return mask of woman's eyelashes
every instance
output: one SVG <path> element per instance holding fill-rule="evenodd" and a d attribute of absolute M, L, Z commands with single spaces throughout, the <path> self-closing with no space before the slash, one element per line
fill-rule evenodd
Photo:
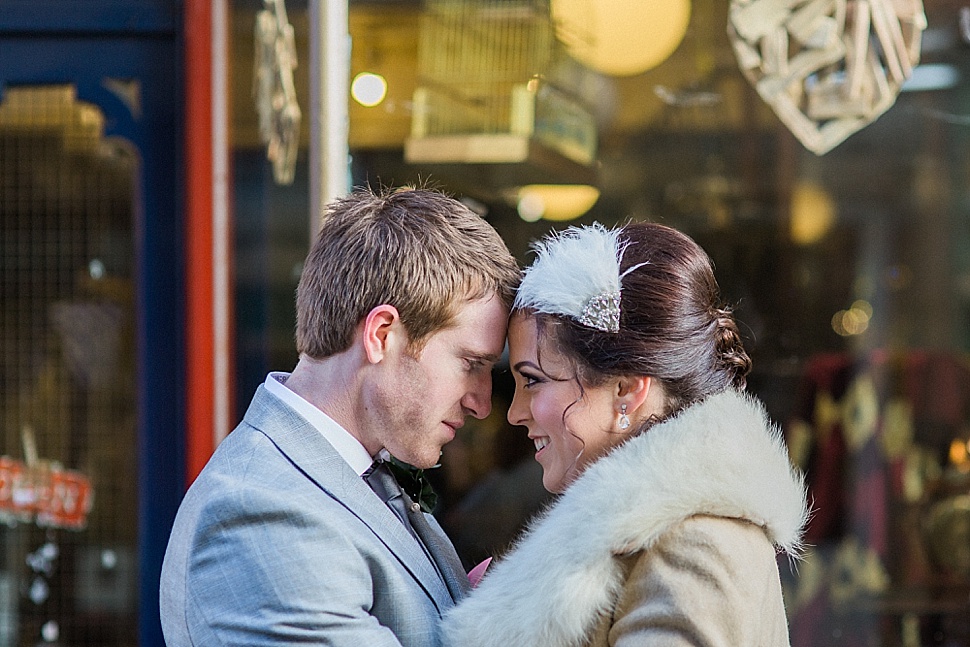
<path fill-rule="evenodd" d="M 523 385 L 525 388 L 529 388 L 538 384 L 544 381 L 541 377 L 530 372 L 520 372 L 520 376 L 522 377 L 524 383 Z"/>

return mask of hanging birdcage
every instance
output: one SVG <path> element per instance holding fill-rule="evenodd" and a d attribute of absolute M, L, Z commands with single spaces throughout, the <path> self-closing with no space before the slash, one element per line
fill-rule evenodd
<path fill-rule="evenodd" d="M 563 158 L 570 163 L 588 167 L 595 161 L 597 132 L 593 112 L 576 90 L 576 81 L 591 73 L 567 57 L 556 40 L 547 0 L 427 0 L 421 24 L 418 59 L 419 85 L 415 92 L 411 134 L 404 151 L 409 162 L 472 163 L 528 162 L 538 146 Z"/>

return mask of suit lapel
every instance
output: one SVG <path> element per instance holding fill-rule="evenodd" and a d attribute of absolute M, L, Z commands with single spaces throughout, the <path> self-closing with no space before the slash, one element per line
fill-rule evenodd
<path fill-rule="evenodd" d="M 260 386 L 245 417 L 245 421 L 266 435 L 295 466 L 310 480 L 362 521 L 414 577 L 441 612 L 452 605 L 451 595 L 422 549 L 401 522 L 339 455 L 320 433 L 301 416 Z"/>

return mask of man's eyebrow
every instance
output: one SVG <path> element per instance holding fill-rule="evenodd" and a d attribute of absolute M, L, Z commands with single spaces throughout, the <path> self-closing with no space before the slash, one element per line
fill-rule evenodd
<path fill-rule="evenodd" d="M 484 353 L 470 350 L 466 350 L 464 354 L 465 357 L 470 360 L 495 364 L 500 360 L 501 356 L 493 353 Z"/>

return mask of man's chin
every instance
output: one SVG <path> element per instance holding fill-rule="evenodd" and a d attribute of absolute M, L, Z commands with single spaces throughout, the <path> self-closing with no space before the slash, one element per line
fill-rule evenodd
<path fill-rule="evenodd" d="M 399 455 L 392 451 L 391 454 L 398 460 L 420 469 L 428 469 L 438 465 L 441 453 L 440 450 L 436 451 L 431 450 L 417 453 L 409 452 L 403 452 Z"/>
<path fill-rule="evenodd" d="M 415 460 L 415 462 L 409 464 L 420 469 L 429 469 L 434 467 L 439 464 L 440 455 L 430 460 L 425 457 L 420 458 Z"/>

